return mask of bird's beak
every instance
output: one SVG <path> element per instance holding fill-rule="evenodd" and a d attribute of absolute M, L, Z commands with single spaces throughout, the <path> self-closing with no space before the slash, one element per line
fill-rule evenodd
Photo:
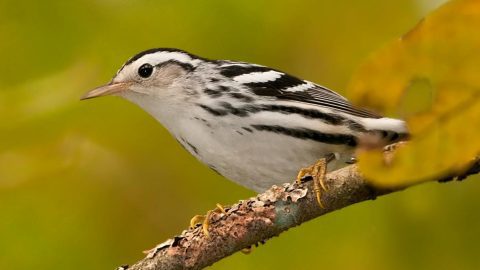
<path fill-rule="evenodd" d="M 118 83 L 110 83 L 106 85 L 101 86 L 89 91 L 80 98 L 80 100 L 90 99 L 92 98 L 109 95 L 113 95 L 119 93 L 128 89 L 130 85 L 130 83 L 126 82 L 122 82 Z"/>

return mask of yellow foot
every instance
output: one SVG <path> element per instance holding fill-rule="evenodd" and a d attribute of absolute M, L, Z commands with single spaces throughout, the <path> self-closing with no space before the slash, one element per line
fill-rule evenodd
<path fill-rule="evenodd" d="M 253 246 L 248 246 L 250 247 L 244 248 L 242 249 L 241 252 L 246 255 L 250 254 L 253 248 Z"/>
<path fill-rule="evenodd" d="M 326 174 L 327 166 L 327 158 L 323 158 L 318 160 L 315 164 L 306 168 L 301 169 L 298 174 L 296 180 L 297 183 L 301 183 L 304 178 L 308 176 L 312 177 L 314 185 L 314 190 L 316 197 L 318 203 L 321 208 L 324 208 L 323 204 L 321 200 L 321 196 L 322 190 L 327 192 L 327 188 L 324 182 Z"/>
<path fill-rule="evenodd" d="M 217 203 L 215 209 L 213 210 L 209 210 L 206 215 L 195 215 L 190 221 L 190 228 L 195 228 L 197 223 L 202 225 L 202 230 L 206 237 L 209 238 L 209 234 L 208 229 L 210 224 L 210 220 L 213 213 L 221 213 L 226 214 L 226 212 L 223 206 L 222 205 Z"/>
<path fill-rule="evenodd" d="M 263 241 L 258 242 L 254 245 L 252 245 L 248 247 L 242 249 L 241 252 L 246 255 L 250 254 L 252 251 L 254 247 L 258 247 L 260 243 L 261 244 L 265 244 L 265 240 L 261 240 Z"/>

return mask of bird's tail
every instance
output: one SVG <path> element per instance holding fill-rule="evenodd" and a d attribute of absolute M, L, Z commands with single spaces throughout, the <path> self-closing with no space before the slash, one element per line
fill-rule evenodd
<path fill-rule="evenodd" d="M 368 131 L 365 135 L 360 137 L 359 141 L 360 145 L 368 147 L 382 147 L 396 142 L 408 140 L 410 136 L 405 122 L 401 120 L 397 119 L 389 118 L 363 118 L 362 121 L 364 126 Z"/>

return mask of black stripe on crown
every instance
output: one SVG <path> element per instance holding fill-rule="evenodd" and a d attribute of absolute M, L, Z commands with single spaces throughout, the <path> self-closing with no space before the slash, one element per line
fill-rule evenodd
<path fill-rule="evenodd" d="M 159 67 L 165 66 L 169 64 L 175 64 L 183 68 L 184 70 L 191 71 L 195 70 L 195 68 L 192 64 L 186 63 L 181 62 L 173 60 L 168 60 L 168 61 L 157 64 L 156 66 Z"/>

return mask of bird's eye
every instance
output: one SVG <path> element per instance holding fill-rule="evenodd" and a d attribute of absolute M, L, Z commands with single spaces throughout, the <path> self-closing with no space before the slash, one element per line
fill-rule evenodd
<path fill-rule="evenodd" d="M 147 78 L 150 77 L 153 72 L 153 66 L 147 63 L 148 64 L 143 64 L 143 65 L 139 67 L 138 72 L 139 76 L 143 78 Z"/>

